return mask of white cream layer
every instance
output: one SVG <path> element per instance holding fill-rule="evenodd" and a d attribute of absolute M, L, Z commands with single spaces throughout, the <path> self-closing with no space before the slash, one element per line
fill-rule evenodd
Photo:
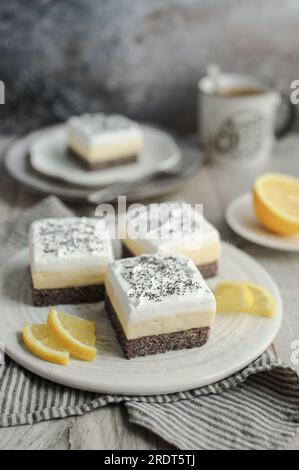
<path fill-rule="evenodd" d="M 138 259 L 155 258 L 160 262 L 163 270 L 163 263 L 170 255 L 156 254 L 116 261 L 108 266 L 105 284 L 109 297 L 128 339 L 143 336 L 177 331 L 206 326 L 211 326 L 214 320 L 216 308 L 215 299 L 201 275 L 191 260 L 180 256 L 170 256 L 178 260 L 177 270 L 169 269 L 168 274 L 168 280 L 163 281 L 163 273 L 158 265 L 162 278 L 145 271 Z M 189 291 L 181 287 L 186 280 L 184 270 L 196 287 Z M 132 265 L 132 274 L 131 278 L 136 285 L 132 291 L 132 282 L 125 279 Z M 160 295 L 162 283 L 166 290 L 159 301 L 153 300 L 156 294 Z M 184 292 L 178 294 L 170 288 L 179 284 L 179 291 Z M 149 274 L 150 283 L 144 278 Z M 125 268 L 125 277 L 123 274 Z"/>
<path fill-rule="evenodd" d="M 71 118 L 68 122 L 68 146 L 83 158 L 91 162 L 96 162 L 117 159 L 135 155 L 139 153 L 143 145 L 143 135 L 139 125 L 122 116 L 106 116 L 100 114 L 96 115 L 84 115 Z M 96 126 L 92 121 L 98 118 L 106 118 L 107 120 L 115 118 L 115 128 L 113 128 L 113 124 L 106 130 Z M 117 122 L 120 122 L 119 128 Z M 89 119 L 91 123 L 89 126 Z M 123 127 L 120 125 L 124 123 Z"/>

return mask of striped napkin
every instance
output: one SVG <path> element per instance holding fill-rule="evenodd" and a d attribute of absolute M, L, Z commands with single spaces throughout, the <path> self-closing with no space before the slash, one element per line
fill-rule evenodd
<path fill-rule="evenodd" d="M 180 449 L 281 449 L 286 447 L 295 435 L 299 422 L 299 380 L 296 372 L 282 363 L 273 353 L 266 352 L 246 368 L 230 377 L 217 383 L 194 390 L 173 394 L 149 397 L 104 395 L 76 390 L 50 382 L 35 375 L 26 370 L 7 357 L 4 364 L 0 366 L 0 427 L 35 423 L 40 421 L 83 414 L 97 408 L 110 404 L 122 403 L 127 410 L 130 422 L 147 428 Z M 36 206 L 11 219 L 0 226 L 0 264 L 26 244 L 28 228 L 32 221 L 40 217 L 70 215 L 69 210 L 54 197 L 49 197 Z"/>

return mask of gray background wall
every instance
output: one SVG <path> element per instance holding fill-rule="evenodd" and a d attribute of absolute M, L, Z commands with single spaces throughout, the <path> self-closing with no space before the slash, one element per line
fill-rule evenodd
<path fill-rule="evenodd" d="M 244 71 L 258 74 L 275 80 L 280 87 L 288 91 L 290 81 L 299 77 L 298 57 L 299 7 L 298 0 L 108 0 L 0 0 L 0 77 L 6 84 L 6 104 L 0 107 L 0 131 L 20 132 L 41 125 L 62 120 L 73 113 L 102 110 L 121 112 L 135 118 L 150 120 L 184 131 L 192 130 L 195 126 L 196 104 L 196 84 L 199 77 L 203 75 L 207 64 L 212 61 L 218 63 L 227 71 Z"/>

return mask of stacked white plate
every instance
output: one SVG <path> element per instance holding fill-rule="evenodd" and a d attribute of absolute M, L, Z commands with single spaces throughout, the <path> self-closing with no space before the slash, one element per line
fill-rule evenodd
<path fill-rule="evenodd" d="M 198 150 L 183 140 L 179 143 L 184 145 L 184 154 L 183 158 L 181 148 L 171 136 L 165 132 L 152 126 L 142 125 L 144 137 L 144 146 L 138 157 L 138 161 L 132 164 L 110 168 L 98 171 L 86 171 L 75 161 L 68 156 L 66 150 L 66 126 L 61 124 L 36 131 L 13 142 L 7 151 L 4 162 L 8 173 L 16 180 L 24 185 L 29 189 L 39 193 L 56 195 L 63 199 L 81 202 L 86 202 L 90 192 L 117 182 L 137 181 L 152 171 L 169 170 L 181 162 L 184 169 L 193 164 L 196 159 L 200 163 L 202 158 Z M 174 190 L 185 180 L 175 176 L 171 176 L 154 180 L 143 186 L 137 186 L 128 196 L 129 200 L 148 198 Z"/>

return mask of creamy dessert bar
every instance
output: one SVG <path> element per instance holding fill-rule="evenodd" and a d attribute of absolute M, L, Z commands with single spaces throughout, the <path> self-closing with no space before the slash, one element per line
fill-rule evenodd
<path fill-rule="evenodd" d="M 106 306 L 117 335 L 120 344 L 126 357 L 131 358 L 170 351 L 201 346 L 207 341 L 210 329 L 213 323 L 216 309 L 215 298 L 192 261 L 184 256 L 161 254 L 155 254 L 123 259 L 115 261 L 108 266 L 105 283 L 106 293 Z"/>
<path fill-rule="evenodd" d="M 217 275 L 218 263 L 221 249 L 219 232 L 205 219 L 201 213 L 194 209 L 192 205 L 187 204 L 182 201 L 171 201 L 162 203 L 155 203 L 128 211 L 126 215 L 126 233 L 123 241 L 124 251 L 123 253 L 124 257 L 153 253 L 167 253 L 184 255 L 190 258 L 198 268 L 205 279 Z"/>
<path fill-rule="evenodd" d="M 110 238 L 104 221 L 94 218 L 86 218 L 72 217 L 70 218 L 52 218 L 38 220 L 32 223 L 29 236 L 30 262 L 30 267 L 33 289 L 33 296 L 34 304 L 38 306 L 72 303 L 91 302 L 102 300 L 104 296 L 104 280 L 107 264 L 113 260 L 113 252 Z"/>
<path fill-rule="evenodd" d="M 67 139 L 68 151 L 72 158 L 76 158 L 79 163 L 85 168 L 89 170 L 98 170 L 118 165 L 122 165 L 135 162 L 140 151 L 143 145 L 143 135 L 140 126 L 136 123 L 121 115 L 107 115 L 100 113 L 95 114 L 84 114 L 80 116 L 75 116 L 70 118 L 67 123 Z"/>

